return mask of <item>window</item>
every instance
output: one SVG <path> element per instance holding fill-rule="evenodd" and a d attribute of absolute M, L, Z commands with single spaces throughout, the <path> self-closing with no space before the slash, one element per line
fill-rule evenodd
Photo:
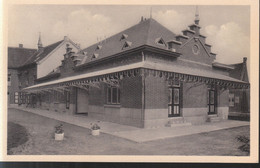
<path fill-rule="evenodd" d="M 107 104 L 120 104 L 120 89 L 116 87 L 110 86 L 108 86 L 107 91 Z"/>
<path fill-rule="evenodd" d="M 126 34 L 122 34 L 121 39 L 119 40 L 123 40 L 127 38 L 129 36 Z"/>
<path fill-rule="evenodd" d="M 66 91 L 66 109 L 69 109 L 70 103 L 70 92 L 68 91 Z"/>
<path fill-rule="evenodd" d="M 216 101 L 216 93 L 214 88 L 212 88 L 208 90 L 208 114 L 215 114 L 216 113 L 215 109 Z"/>
<path fill-rule="evenodd" d="M 11 86 L 11 74 L 8 74 L 8 86 Z"/>
<path fill-rule="evenodd" d="M 156 42 L 156 44 L 162 45 L 166 46 L 166 44 L 163 39 L 162 37 L 158 38 L 157 38 L 155 42 Z"/>
<path fill-rule="evenodd" d="M 132 43 L 133 42 L 127 41 L 124 43 L 122 50 L 123 49 L 130 47 L 131 47 Z"/>
<path fill-rule="evenodd" d="M 229 105 L 230 107 L 234 107 L 234 94 L 229 94 Z"/>
<path fill-rule="evenodd" d="M 25 82 L 26 86 L 29 86 L 29 78 L 27 78 Z"/>
<path fill-rule="evenodd" d="M 17 92 L 15 92 L 15 104 L 18 104 L 19 100 L 19 93 Z"/>
<path fill-rule="evenodd" d="M 98 58 L 99 54 L 94 53 L 91 58 L 91 60 L 97 58 Z"/>

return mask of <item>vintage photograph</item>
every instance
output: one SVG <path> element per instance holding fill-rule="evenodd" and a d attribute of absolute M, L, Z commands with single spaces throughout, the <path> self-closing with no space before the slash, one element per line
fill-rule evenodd
<path fill-rule="evenodd" d="M 14 4 L 8 6 L 8 69 L 7 73 L 8 81 L 7 96 L 8 100 L 7 125 L 7 155 L 115 155 L 206 156 L 250 156 L 250 125 L 251 121 L 250 98 L 250 5 L 105 5 L 89 5 Z"/>

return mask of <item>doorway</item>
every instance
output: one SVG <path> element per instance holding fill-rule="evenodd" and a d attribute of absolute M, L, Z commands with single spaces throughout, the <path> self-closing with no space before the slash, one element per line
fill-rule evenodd
<path fill-rule="evenodd" d="M 170 87 L 169 90 L 169 95 L 168 110 L 168 117 L 179 117 L 180 115 L 180 87 Z"/>
<path fill-rule="evenodd" d="M 216 114 L 216 94 L 215 89 L 212 88 L 208 90 L 208 113 L 209 115 L 214 114 Z"/>
<path fill-rule="evenodd" d="M 77 99 L 76 114 L 88 114 L 89 108 L 89 99 L 88 101 L 89 96 L 88 91 L 83 89 L 77 88 L 77 97 L 76 97 Z"/>

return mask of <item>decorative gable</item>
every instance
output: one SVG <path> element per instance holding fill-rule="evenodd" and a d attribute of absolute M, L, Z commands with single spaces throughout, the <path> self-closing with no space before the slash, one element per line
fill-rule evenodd
<path fill-rule="evenodd" d="M 180 51 L 178 51 L 182 53 L 181 59 L 182 58 L 193 61 L 201 63 L 205 63 L 211 65 L 214 60 L 215 60 L 215 56 L 212 56 L 210 52 L 208 52 L 207 47 L 206 49 L 205 44 L 203 44 L 199 38 L 193 37 L 191 38 L 180 46 Z"/>

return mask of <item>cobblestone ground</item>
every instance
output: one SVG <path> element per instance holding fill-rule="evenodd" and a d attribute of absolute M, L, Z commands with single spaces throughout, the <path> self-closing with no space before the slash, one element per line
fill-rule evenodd
<path fill-rule="evenodd" d="M 29 140 L 24 144 L 14 148 L 10 149 L 11 153 L 15 155 L 201 155 L 234 156 L 243 156 L 249 154 L 240 150 L 239 147 L 244 143 L 237 141 L 237 137 L 243 135 L 249 137 L 249 126 L 240 127 L 229 129 L 185 136 L 165 139 L 142 143 L 137 143 L 110 135 L 101 133 L 101 136 L 92 136 L 89 129 L 84 128 L 69 124 L 64 123 L 65 137 L 64 141 L 59 142 L 54 140 L 54 126 L 62 122 L 51 119 L 19 110 L 9 109 L 8 114 L 8 121 L 19 124 L 24 127 L 25 127 L 29 134 L 28 136 Z"/>

